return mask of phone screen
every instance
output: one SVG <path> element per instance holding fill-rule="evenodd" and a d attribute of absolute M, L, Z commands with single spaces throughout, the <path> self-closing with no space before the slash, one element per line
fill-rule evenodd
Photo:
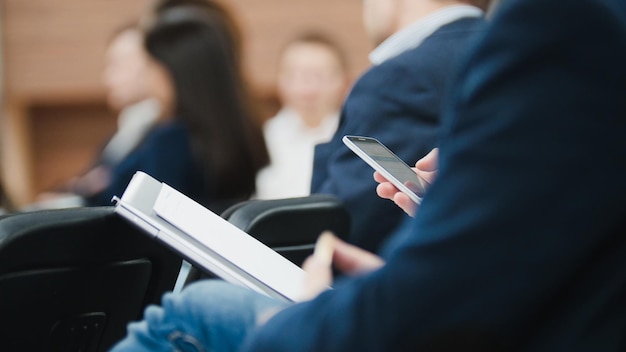
<path fill-rule="evenodd" d="M 363 152 L 368 155 L 371 159 L 414 193 L 420 197 L 424 196 L 425 190 L 425 181 L 421 180 L 411 168 L 392 152 L 378 141 L 372 138 L 350 136 L 347 138 Z"/>

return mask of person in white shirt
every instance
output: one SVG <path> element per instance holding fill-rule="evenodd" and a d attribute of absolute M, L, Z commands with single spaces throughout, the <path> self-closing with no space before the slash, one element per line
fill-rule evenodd
<path fill-rule="evenodd" d="M 279 63 L 279 69 L 277 81 L 277 92 L 283 108 L 264 125 L 264 133 L 271 160 L 270 165 L 260 171 L 257 177 L 257 188 L 256 199 L 271 199 L 305 196 L 309 194 L 315 145 L 329 141 L 337 129 L 340 108 L 349 82 L 345 56 L 339 47 L 330 39 L 319 33 L 306 33 L 289 42 L 283 49 Z"/>

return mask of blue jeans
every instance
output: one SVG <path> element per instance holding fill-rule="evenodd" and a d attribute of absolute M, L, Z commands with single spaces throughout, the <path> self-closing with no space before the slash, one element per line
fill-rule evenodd
<path fill-rule="evenodd" d="M 150 306 L 145 310 L 144 321 L 129 324 L 127 337 L 113 347 L 112 352 L 170 351 L 193 352 L 234 351 L 238 350 L 245 338 L 271 314 L 287 306 L 288 304 L 262 295 L 247 289 L 216 280 L 205 280 L 191 285 L 178 294 L 169 293 L 163 296 L 162 307 Z"/>

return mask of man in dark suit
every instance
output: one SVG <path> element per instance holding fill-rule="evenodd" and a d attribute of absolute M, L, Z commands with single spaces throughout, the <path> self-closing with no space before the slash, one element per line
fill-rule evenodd
<path fill-rule="evenodd" d="M 444 136 L 440 145 L 438 177 L 425 197 L 410 230 L 393 238 L 387 245 L 382 259 L 336 240 L 324 239 L 306 265 L 309 276 L 308 288 L 321 288 L 330 283 L 330 261 L 356 275 L 336 283 L 333 290 L 323 290 L 314 299 L 287 307 L 249 291 L 205 282 L 192 286 L 178 297 L 170 295 L 145 327 L 137 328 L 118 351 L 147 346 L 168 346 L 175 336 L 208 347 L 227 340 L 234 349 L 244 340 L 243 351 L 624 351 L 626 340 L 626 186 L 626 5 L 623 0 L 569 0 L 565 6 L 561 0 L 507 0 L 501 5 L 487 31 L 464 64 L 444 117 Z M 331 257 L 325 248 L 329 242 L 335 250 Z M 219 299 L 230 289 L 229 300 Z"/>
<path fill-rule="evenodd" d="M 626 338 L 626 160 L 626 1 L 616 0 L 526 0 L 506 0 L 496 14 L 487 33 L 464 66 L 445 115 L 438 177 L 417 212 L 411 231 L 392 240 L 385 252 L 386 264 L 380 269 L 339 283 L 310 302 L 296 305 L 277 314 L 249 340 L 250 351 L 281 351 L 303 349 L 314 351 L 378 351 L 421 350 L 478 351 L 625 351 Z M 335 252 L 335 262 L 341 262 L 342 253 Z"/>
<path fill-rule="evenodd" d="M 375 137 L 385 144 L 406 162 L 413 163 L 423 156 L 437 144 L 443 98 L 458 65 L 472 39 L 481 31 L 484 23 L 482 10 L 488 1 L 482 0 L 364 0 L 364 20 L 366 29 L 376 48 L 370 56 L 373 66 L 356 82 L 343 107 L 337 132 L 330 142 L 317 146 L 315 152 L 311 192 L 333 194 L 342 200 L 351 215 L 352 225 L 349 241 L 365 249 L 377 252 L 384 241 L 406 217 L 393 203 L 378 198 L 372 189 L 376 186 L 371 177 L 372 169 L 344 145 L 341 140 L 344 135 L 359 135 Z"/>

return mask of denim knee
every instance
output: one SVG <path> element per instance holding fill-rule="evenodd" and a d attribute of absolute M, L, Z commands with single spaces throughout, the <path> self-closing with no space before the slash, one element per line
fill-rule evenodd
<path fill-rule="evenodd" d="M 161 307 L 151 306 L 146 309 L 143 322 L 131 324 L 129 328 L 129 336 L 119 344 L 119 351 L 178 351 L 185 352 L 236 351 L 247 335 L 257 326 L 258 316 L 268 311 L 283 309 L 286 304 L 244 288 L 236 286 L 217 280 L 207 280 L 192 284 L 179 293 L 164 295 Z"/>

